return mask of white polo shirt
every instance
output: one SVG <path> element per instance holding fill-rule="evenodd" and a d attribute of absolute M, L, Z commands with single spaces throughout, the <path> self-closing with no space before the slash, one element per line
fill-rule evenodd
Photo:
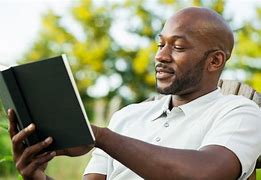
<path fill-rule="evenodd" d="M 114 131 L 120 134 L 141 140 L 145 142 L 166 147 L 181 149 L 189 149 L 198 150 L 203 147 L 209 145 L 219 145 L 224 146 L 234 152 L 240 161 L 242 168 L 242 173 L 240 179 L 246 179 L 254 169 L 256 160 L 261 152 L 261 112 L 258 106 L 252 101 L 241 96 L 230 95 L 226 96 L 222 95 L 219 88 L 209 94 L 205 95 L 179 107 L 175 107 L 170 111 L 168 108 L 172 96 L 166 96 L 159 100 L 130 105 L 115 113 L 110 121 L 109 128 Z M 93 151 L 91 160 L 85 170 L 84 174 L 93 173 L 97 173 L 107 175 L 107 179 L 112 180 L 138 180 L 142 178 L 116 160 L 112 158 L 100 149 L 97 148 Z"/>

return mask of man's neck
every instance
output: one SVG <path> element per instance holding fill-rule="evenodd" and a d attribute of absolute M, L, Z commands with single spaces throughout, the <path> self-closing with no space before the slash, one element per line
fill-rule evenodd
<path fill-rule="evenodd" d="M 179 95 L 172 95 L 172 97 L 169 107 L 169 109 L 172 109 L 174 107 L 180 106 L 188 103 L 194 100 L 211 92 L 217 89 L 217 87 L 212 87 L 214 88 L 211 88 L 203 90 L 197 90 L 193 92 L 183 94 Z"/>

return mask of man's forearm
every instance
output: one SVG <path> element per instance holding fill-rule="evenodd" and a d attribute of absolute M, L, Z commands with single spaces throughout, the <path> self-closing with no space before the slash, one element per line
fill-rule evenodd
<path fill-rule="evenodd" d="M 100 135 L 96 143 L 96 147 L 100 148 L 110 155 L 112 157 L 120 162 L 132 170 L 140 176 L 146 179 L 163 179 L 184 178 L 192 178 L 196 179 L 198 178 L 213 177 L 212 179 L 218 178 L 220 173 L 216 171 L 219 164 L 223 167 L 221 164 L 224 162 L 218 157 L 212 157 L 211 153 L 207 153 L 202 151 L 190 150 L 184 150 L 167 148 L 154 145 L 140 141 L 135 139 L 120 135 L 111 131 L 105 128 L 101 130 Z M 232 175 L 228 174 L 230 178 L 234 178 L 236 172 L 236 177 L 239 174 L 235 171 L 234 175 L 232 171 Z"/>

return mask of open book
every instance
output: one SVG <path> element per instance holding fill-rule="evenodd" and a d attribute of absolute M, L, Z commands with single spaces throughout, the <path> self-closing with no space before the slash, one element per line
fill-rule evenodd
<path fill-rule="evenodd" d="M 53 137 L 54 141 L 47 150 L 54 150 L 85 145 L 94 144 L 95 139 L 90 125 L 81 99 L 74 80 L 69 64 L 65 55 L 61 55 L 61 56 L 26 64 L 9 67 L 5 67 L 1 66 L 0 77 L 0 97 L 6 111 L 10 108 L 14 109 L 18 120 L 18 128 L 21 130 L 33 122 L 36 126 L 36 133 L 32 134 L 26 141 L 26 145 L 30 146 L 38 142 L 43 140 L 49 136 Z"/>

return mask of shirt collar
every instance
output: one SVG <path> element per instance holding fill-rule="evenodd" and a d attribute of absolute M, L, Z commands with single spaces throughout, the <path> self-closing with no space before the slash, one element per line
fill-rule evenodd
<path fill-rule="evenodd" d="M 218 87 L 217 89 L 196 99 L 180 106 L 179 107 L 181 108 L 185 115 L 188 115 L 196 111 L 200 108 L 202 108 L 207 105 L 208 107 L 208 103 L 213 102 L 213 101 L 221 96 L 222 96 L 222 94 L 220 88 Z"/>
<path fill-rule="evenodd" d="M 148 103 L 152 103 L 153 105 L 147 112 L 144 116 L 151 120 L 153 121 L 157 119 L 161 116 L 166 113 L 169 108 L 169 104 L 171 99 L 171 95 L 165 95 L 160 98 L 160 99 L 148 102 Z"/>
<path fill-rule="evenodd" d="M 217 89 L 192 101 L 183 105 L 176 107 L 177 108 L 181 109 L 185 116 L 190 114 L 208 104 L 208 103 L 213 101 L 219 97 L 223 95 L 222 94 L 219 87 Z M 147 114 L 150 120 L 151 119 L 153 121 L 157 119 L 161 116 L 165 114 L 169 111 L 169 104 L 171 100 L 171 95 L 165 95 L 167 96 L 163 96 L 161 99 L 154 101 L 155 105 L 152 107 L 151 111 L 148 111 L 152 114 Z"/>

